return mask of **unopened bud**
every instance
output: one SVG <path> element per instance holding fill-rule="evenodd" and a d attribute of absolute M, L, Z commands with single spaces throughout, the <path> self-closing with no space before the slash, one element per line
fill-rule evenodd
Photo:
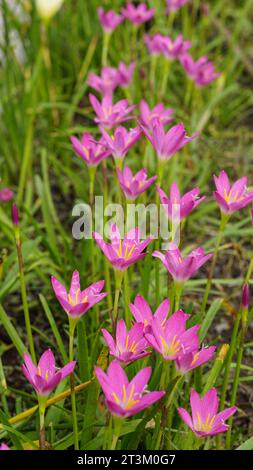
<path fill-rule="evenodd" d="M 14 205 L 13 203 L 12 208 L 12 221 L 15 226 L 17 226 L 19 223 L 19 214 L 18 209 L 15 203 Z"/>
<path fill-rule="evenodd" d="M 245 309 L 247 309 L 249 305 L 249 284 L 245 284 L 243 287 L 242 296 L 242 307 Z"/>
<path fill-rule="evenodd" d="M 64 0 L 36 0 L 36 5 L 38 13 L 42 20 L 47 21 L 49 21 L 57 12 L 61 7 Z"/>

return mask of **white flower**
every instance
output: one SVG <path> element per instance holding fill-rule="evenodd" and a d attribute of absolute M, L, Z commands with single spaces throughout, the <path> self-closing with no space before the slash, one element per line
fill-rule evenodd
<path fill-rule="evenodd" d="M 38 12 L 39 16 L 44 20 L 48 20 L 52 18 L 57 12 L 61 7 L 62 4 L 64 0 L 36 0 L 36 5 Z"/>

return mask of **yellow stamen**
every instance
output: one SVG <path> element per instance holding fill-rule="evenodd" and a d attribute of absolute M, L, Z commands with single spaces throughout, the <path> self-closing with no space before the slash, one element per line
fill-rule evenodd
<path fill-rule="evenodd" d="M 190 365 L 191 366 L 193 366 L 198 359 L 199 357 L 200 352 L 198 352 L 194 354 L 192 361 Z"/>
<path fill-rule="evenodd" d="M 89 296 L 85 296 L 82 301 L 82 303 L 85 303 L 87 301 L 88 297 Z"/>
<path fill-rule="evenodd" d="M 125 343 L 125 347 L 127 350 L 129 343 L 129 335 L 127 335 Z"/>
<path fill-rule="evenodd" d="M 135 245 L 133 244 L 127 256 L 127 257 L 124 258 L 129 259 L 131 257 L 135 247 Z"/>
<path fill-rule="evenodd" d="M 119 246 L 119 247 L 116 251 L 116 252 L 120 258 L 122 255 L 122 242 L 120 239 Z"/>
<path fill-rule="evenodd" d="M 38 375 L 41 376 L 42 376 L 42 374 L 40 366 L 38 366 Z"/>
<path fill-rule="evenodd" d="M 175 335 L 172 340 L 170 344 L 166 343 L 165 339 L 161 336 L 160 335 L 161 344 L 162 342 L 163 351 L 166 356 L 173 356 L 179 352 L 180 350 L 180 346 L 179 348 L 180 343 L 180 339 L 176 341 L 177 335 Z"/>
<path fill-rule="evenodd" d="M 118 397 L 114 391 L 112 394 L 114 399 L 117 404 L 121 403 L 120 402 L 119 398 Z"/>
<path fill-rule="evenodd" d="M 134 352 L 132 353 L 136 352 L 137 346 L 138 348 L 138 343 L 134 341 L 133 340 L 133 344 L 132 342 L 130 349 L 129 347 L 129 351 Z"/>
<path fill-rule="evenodd" d="M 79 287 L 76 291 L 75 296 L 75 302 L 77 305 L 78 301 L 78 296 L 80 291 Z"/>

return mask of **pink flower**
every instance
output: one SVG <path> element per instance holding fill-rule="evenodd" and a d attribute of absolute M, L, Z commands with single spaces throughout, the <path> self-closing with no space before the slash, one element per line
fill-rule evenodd
<path fill-rule="evenodd" d="M 124 18 L 120 15 L 116 13 L 112 10 L 107 11 L 106 13 L 103 8 L 99 7 L 97 11 L 98 11 L 98 15 L 102 26 L 105 32 L 110 33 L 117 28 L 117 26 L 123 22 Z"/>
<path fill-rule="evenodd" d="M 213 194 L 223 213 L 230 214 L 244 207 L 248 204 L 253 200 L 253 191 L 248 192 L 247 187 L 247 177 L 243 177 L 237 180 L 234 184 L 230 185 L 229 179 L 227 174 L 223 169 L 218 177 L 214 176 L 214 181 L 216 186 L 216 190 Z"/>
<path fill-rule="evenodd" d="M 167 12 L 169 13 L 174 11 L 174 12 L 181 8 L 181 7 L 187 3 L 188 3 L 189 0 L 166 0 L 167 6 Z"/>
<path fill-rule="evenodd" d="M 133 62 L 128 66 L 121 61 L 118 67 L 119 68 L 107 67 L 102 68 L 101 76 L 94 73 L 90 73 L 87 80 L 88 85 L 104 95 L 112 95 L 115 89 L 119 86 L 126 87 L 130 84 L 135 67 L 135 63 Z"/>
<path fill-rule="evenodd" d="M 108 294 L 105 292 L 100 293 L 104 286 L 104 281 L 99 281 L 91 285 L 81 292 L 80 288 L 79 271 L 74 271 L 72 275 L 71 285 L 69 293 L 68 293 L 63 285 L 53 276 L 51 277 L 51 281 L 53 289 L 57 299 L 65 311 L 70 317 L 74 318 L 78 318 L 88 311 L 94 305 L 104 298 Z"/>
<path fill-rule="evenodd" d="M 166 37 L 164 36 L 161 42 L 161 51 L 165 56 L 167 58 L 170 60 L 176 59 L 182 56 L 190 48 L 192 44 L 190 40 L 189 40 L 184 41 L 183 38 L 182 34 L 178 35 L 174 42 L 173 41 L 170 37 Z"/>
<path fill-rule="evenodd" d="M 104 139 L 100 139 L 97 143 L 93 138 L 91 134 L 85 131 L 82 136 L 81 140 L 77 139 L 74 135 L 70 138 L 74 152 L 83 159 L 88 166 L 96 166 L 103 160 L 108 157 L 111 153 L 107 147 Z"/>
<path fill-rule="evenodd" d="M 224 409 L 222 412 L 218 413 L 218 404 L 219 402 L 216 389 L 212 387 L 202 399 L 194 389 L 191 392 L 190 399 L 192 414 L 192 418 L 184 408 L 178 408 L 178 413 L 183 420 L 192 430 L 196 435 L 202 437 L 222 433 L 228 431 L 228 426 L 224 422 L 238 410 L 235 406 Z"/>
<path fill-rule="evenodd" d="M 173 182 L 170 189 L 170 197 L 168 197 L 164 191 L 158 186 L 156 186 L 160 197 L 160 200 L 169 219 L 172 220 L 172 216 L 173 217 L 179 216 L 181 221 L 188 216 L 194 208 L 198 206 L 205 198 L 205 196 L 199 198 L 199 188 L 195 188 L 187 193 L 181 197 L 179 188 L 175 182 Z"/>
<path fill-rule="evenodd" d="M 213 358 L 216 348 L 215 346 L 213 346 L 206 348 L 201 348 L 203 349 L 193 351 L 189 353 L 183 354 L 176 359 L 176 367 L 178 371 L 182 374 L 184 374 L 204 364 Z"/>
<path fill-rule="evenodd" d="M 115 129 L 114 134 L 109 134 L 102 128 L 101 131 L 107 146 L 113 156 L 116 160 L 123 159 L 132 146 L 136 143 L 142 133 L 140 127 L 133 128 L 128 131 L 122 126 L 120 126 Z"/>
<path fill-rule="evenodd" d="M 111 95 L 118 85 L 118 70 L 112 67 L 103 67 L 102 69 L 101 76 L 98 75 L 94 73 L 90 73 L 88 77 L 88 81 L 87 82 L 89 86 L 93 88 L 97 91 L 105 95 Z"/>
<path fill-rule="evenodd" d="M 125 166 L 122 173 L 117 167 L 117 173 L 120 186 L 126 198 L 130 200 L 135 200 L 137 196 L 144 192 L 152 183 L 156 180 L 157 176 L 154 176 L 148 179 L 147 178 L 147 170 L 144 168 L 139 171 L 133 176 L 132 172 L 129 166 Z"/>
<path fill-rule="evenodd" d="M 145 350 L 149 347 L 149 343 L 147 341 L 144 337 L 143 332 L 144 325 L 141 323 L 137 323 L 133 325 L 131 329 L 127 331 L 125 323 L 123 319 L 117 323 L 116 334 L 116 341 L 110 334 L 106 329 L 102 329 L 103 336 L 109 348 L 110 355 L 112 356 L 120 362 L 125 363 L 129 363 L 146 356 L 152 353 Z"/>
<path fill-rule="evenodd" d="M 121 418 L 126 418 L 135 414 L 150 406 L 165 395 L 165 391 L 158 391 L 148 392 L 146 387 L 151 375 L 151 367 L 144 368 L 139 371 L 130 382 L 124 370 L 117 361 L 113 361 L 109 366 L 106 374 L 103 370 L 96 366 L 95 371 L 96 376 L 102 388 L 105 395 L 107 407 L 112 414 Z"/>
<path fill-rule="evenodd" d="M 4 451 L 11 450 L 9 446 L 4 443 L 3 442 L 0 446 L 0 451 Z"/>
<path fill-rule="evenodd" d="M 164 46 L 164 36 L 158 33 L 156 33 L 152 36 L 150 36 L 146 34 L 144 36 L 144 41 L 151 55 L 156 55 L 161 54 Z"/>
<path fill-rule="evenodd" d="M 11 200 L 12 198 L 13 200 L 14 195 L 13 191 L 10 189 L 8 188 L 4 188 L 0 190 L 0 202 L 7 202 Z"/>
<path fill-rule="evenodd" d="M 180 56 L 180 61 L 185 71 L 190 78 L 195 82 L 197 86 L 202 87 L 207 85 L 213 81 L 221 75 L 215 72 L 213 63 L 209 61 L 207 57 L 205 56 L 202 57 L 195 62 L 189 53 L 186 53 Z"/>
<path fill-rule="evenodd" d="M 151 130 L 149 131 L 143 126 L 141 126 L 142 130 L 153 146 L 160 160 L 168 160 L 176 153 L 181 149 L 189 142 L 196 138 L 198 134 L 196 133 L 189 137 L 186 136 L 186 132 L 183 123 L 174 126 L 166 133 L 163 126 L 159 118 L 154 118 L 151 123 Z"/>
<path fill-rule="evenodd" d="M 112 97 L 109 95 L 105 95 L 102 99 L 101 105 L 98 100 L 94 95 L 90 94 L 89 96 L 90 102 L 97 117 L 93 120 L 99 124 L 103 127 L 110 129 L 123 122 L 131 119 L 133 117 L 127 115 L 132 112 L 135 106 L 133 105 L 129 106 L 128 101 L 125 99 L 121 100 L 114 104 L 112 102 Z"/>
<path fill-rule="evenodd" d="M 146 3 L 142 3 L 137 5 L 135 5 L 129 1 L 126 6 L 121 10 L 122 15 L 131 22 L 135 25 L 139 25 L 150 20 L 153 17 L 154 13 L 154 9 L 148 9 Z"/>
<path fill-rule="evenodd" d="M 139 294 L 135 298 L 134 303 L 129 305 L 131 311 L 137 323 L 143 323 L 145 328 L 152 325 L 153 318 L 157 319 L 161 326 L 164 326 L 166 320 L 168 316 L 170 307 L 170 302 L 167 298 L 160 304 L 153 315 L 152 311 L 149 305 L 145 299 Z"/>
<path fill-rule="evenodd" d="M 70 362 L 61 369 L 57 369 L 55 365 L 55 359 L 52 352 L 49 348 L 48 350 L 44 352 L 40 359 L 37 367 L 33 364 L 31 357 L 26 353 L 24 353 L 24 359 L 25 363 L 22 366 L 22 370 L 25 376 L 30 383 L 33 387 L 39 396 L 43 396 L 47 397 L 57 386 L 63 379 L 72 373 L 75 367 L 76 361 Z"/>
<path fill-rule="evenodd" d="M 153 256 L 159 258 L 162 262 L 167 270 L 171 275 L 175 282 L 179 283 L 183 283 L 195 274 L 200 268 L 204 264 L 212 257 L 212 253 L 205 255 L 202 247 L 197 248 L 184 258 L 183 258 L 181 253 L 177 246 L 173 243 L 171 243 L 170 247 L 164 254 L 158 251 L 153 252 Z"/>
<path fill-rule="evenodd" d="M 159 318 L 153 318 L 151 326 L 145 330 L 145 337 L 153 348 L 162 355 L 165 360 L 174 360 L 183 354 L 189 353 L 197 350 L 199 341 L 197 333 L 201 325 L 197 325 L 187 330 L 186 327 L 186 322 L 190 315 L 185 314 L 183 311 L 179 310 L 171 315 L 164 325 L 163 327 L 158 319 Z"/>
<path fill-rule="evenodd" d="M 118 228 L 116 224 L 111 224 L 111 243 L 107 243 L 102 239 L 101 235 L 95 232 L 94 231 L 93 236 L 98 245 L 112 265 L 115 269 L 122 271 L 129 267 L 128 266 L 145 257 L 148 254 L 143 252 L 152 240 L 150 236 L 145 241 L 140 241 L 140 232 L 138 228 L 134 228 L 128 232 L 122 241 Z"/>
<path fill-rule="evenodd" d="M 172 108 L 165 108 L 163 103 L 159 103 L 152 109 L 150 109 L 150 108 L 145 100 L 141 100 L 140 105 L 140 115 L 139 117 L 140 123 L 152 132 L 153 126 L 152 128 L 152 123 L 155 118 L 159 120 L 163 126 L 169 123 L 173 120 L 172 113 L 173 115 L 174 111 Z"/>
<path fill-rule="evenodd" d="M 120 62 L 117 72 L 118 82 L 119 86 L 123 87 L 124 88 L 129 86 L 130 82 L 131 82 L 135 67 L 135 63 L 133 62 L 128 65 L 130 66 L 128 66 L 122 62 Z"/>

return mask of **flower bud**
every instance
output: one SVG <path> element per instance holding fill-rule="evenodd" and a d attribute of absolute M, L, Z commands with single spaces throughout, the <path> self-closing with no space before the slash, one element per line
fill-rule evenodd
<path fill-rule="evenodd" d="M 242 307 L 246 309 L 248 308 L 249 304 L 249 284 L 245 284 L 243 287 L 242 296 Z"/>
<path fill-rule="evenodd" d="M 12 208 L 12 219 L 13 225 L 17 226 L 19 222 L 19 214 L 18 209 L 15 203 L 14 205 L 13 203 Z"/>
<path fill-rule="evenodd" d="M 47 21 L 51 19 L 57 12 L 61 7 L 62 4 L 64 0 L 36 0 L 36 5 L 38 13 L 42 20 Z"/>

